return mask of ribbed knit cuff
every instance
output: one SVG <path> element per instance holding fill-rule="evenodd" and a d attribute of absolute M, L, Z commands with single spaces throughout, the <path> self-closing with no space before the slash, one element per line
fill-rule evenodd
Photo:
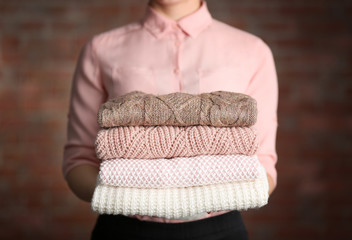
<path fill-rule="evenodd" d="M 103 214 L 143 215 L 161 217 L 171 219 L 177 219 L 191 216 L 205 212 L 227 210 L 245 210 L 251 208 L 258 208 L 267 204 L 268 198 L 268 185 L 265 170 L 260 164 L 260 173 L 259 178 L 253 181 L 246 181 L 233 183 L 209 185 L 207 186 L 182 188 L 150 189 L 125 188 L 102 185 L 99 180 L 93 196 L 91 206 L 93 211 Z"/>

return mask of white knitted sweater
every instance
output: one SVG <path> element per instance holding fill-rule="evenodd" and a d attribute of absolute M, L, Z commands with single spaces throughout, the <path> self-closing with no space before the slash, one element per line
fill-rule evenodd
<path fill-rule="evenodd" d="M 176 219 L 185 218 L 207 212 L 211 211 L 230 210 L 245 210 L 249 208 L 258 208 L 267 204 L 268 198 L 268 184 L 265 170 L 263 166 L 259 164 L 259 177 L 254 180 L 194 187 L 180 188 L 152 189 L 127 188 L 105 185 L 103 185 L 99 179 L 93 196 L 91 205 L 93 210 L 101 214 L 143 215 L 161 217 L 169 219 Z"/>

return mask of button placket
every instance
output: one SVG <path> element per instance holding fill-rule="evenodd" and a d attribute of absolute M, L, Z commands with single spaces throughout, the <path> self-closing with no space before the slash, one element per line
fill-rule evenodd
<path fill-rule="evenodd" d="M 179 89 L 181 92 L 182 88 L 182 83 L 180 65 L 181 51 L 183 36 L 181 30 L 177 27 L 176 27 L 177 29 L 175 34 L 175 38 L 174 43 L 176 50 L 176 62 L 174 70 L 174 74 L 176 75 L 176 79 L 178 80 L 179 84 Z"/>
<path fill-rule="evenodd" d="M 175 44 L 176 47 L 180 47 L 181 43 L 182 42 L 178 39 L 176 39 Z"/>

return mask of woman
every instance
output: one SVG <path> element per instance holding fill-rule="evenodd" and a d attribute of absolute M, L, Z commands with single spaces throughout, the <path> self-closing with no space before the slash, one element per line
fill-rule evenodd
<path fill-rule="evenodd" d="M 65 147 L 63 169 L 65 177 L 72 191 L 82 200 L 90 202 L 95 186 L 100 162 L 94 151 L 94 140 L 99 129 L 96 119 L 98 109 L 106 100 L 137 90 L 155 94 L 165 94 L 173 92 L 185 92 L 195 94 L 220 90 L 246 93 L 258 101 L 258 118 L 255 126 L 258 132 L 259 142 L 258 158 L 266 169 L 269 185 L 269 194 L 273 191 L 276 185 L 276 173 L 275 166 L 277 159 L 275 148 L 277 121 L 276 114 L 278 93 L 275 67 L 271 51 L 263 41 L 257 37 L 213 19 L 208 11 L 206 2 L 199 0 L 150 0 L 144 19 L 95 36 L 85 46 L 81 53 L 76 69 L 73 81 L 68 122 L 68 139 Z M 167 219 L 135 215 L 131 216 L 100 216 L 92 235 L 92 239 L 243 239 L 247 239 L 247 234 L 239 212 L 210 212 L 187 220 Z"/>

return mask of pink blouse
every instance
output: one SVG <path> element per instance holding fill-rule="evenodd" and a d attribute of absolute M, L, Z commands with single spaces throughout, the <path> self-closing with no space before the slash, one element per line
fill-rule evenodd
<path fill-rule="evenodd" d="M 277 78 L 273 56 L 268 46 L 259 38 L 251 34 L 225 24 L 212 18 L 207 8 L 206 2 L 202 2 L 201 7 L 195 12 L 183 18 L 176 22 L 162 15 L 148 6 L 144 19 L 97 35 L 90 40 L 82 50 L 77 65 L 73 80 L 68 118 L 68 133 L 67 140 L 64 150 L 63 171 L 65 176 L 72 169 L 80 165 L 88 164 L 99 168 L 101 161 L 95 156 L 94 141 L 99 129 L 97 122 L 97 112 L 100 105 L 109 99 L 137 90 L 159 95 L 175 92 L 183 92 L 195 94 L 220 90 L 246 93 L 257 100 L 258 112 L 257 122 L 254 127 L 258 130 L 259 148 L 257 154 L 259 160 L 273 179 L 275 184 L 277 176 L 275 166 L 277 159 L 275 144 L 276 139 L 278 88 Z M 142 216 L 133 216 L 143 220 L 169 222 L 180 222 L 180 220 L 169 220 L 158 218 Z M 209 212 L 200 218 L 215 216 L 224 212 Z"/>

